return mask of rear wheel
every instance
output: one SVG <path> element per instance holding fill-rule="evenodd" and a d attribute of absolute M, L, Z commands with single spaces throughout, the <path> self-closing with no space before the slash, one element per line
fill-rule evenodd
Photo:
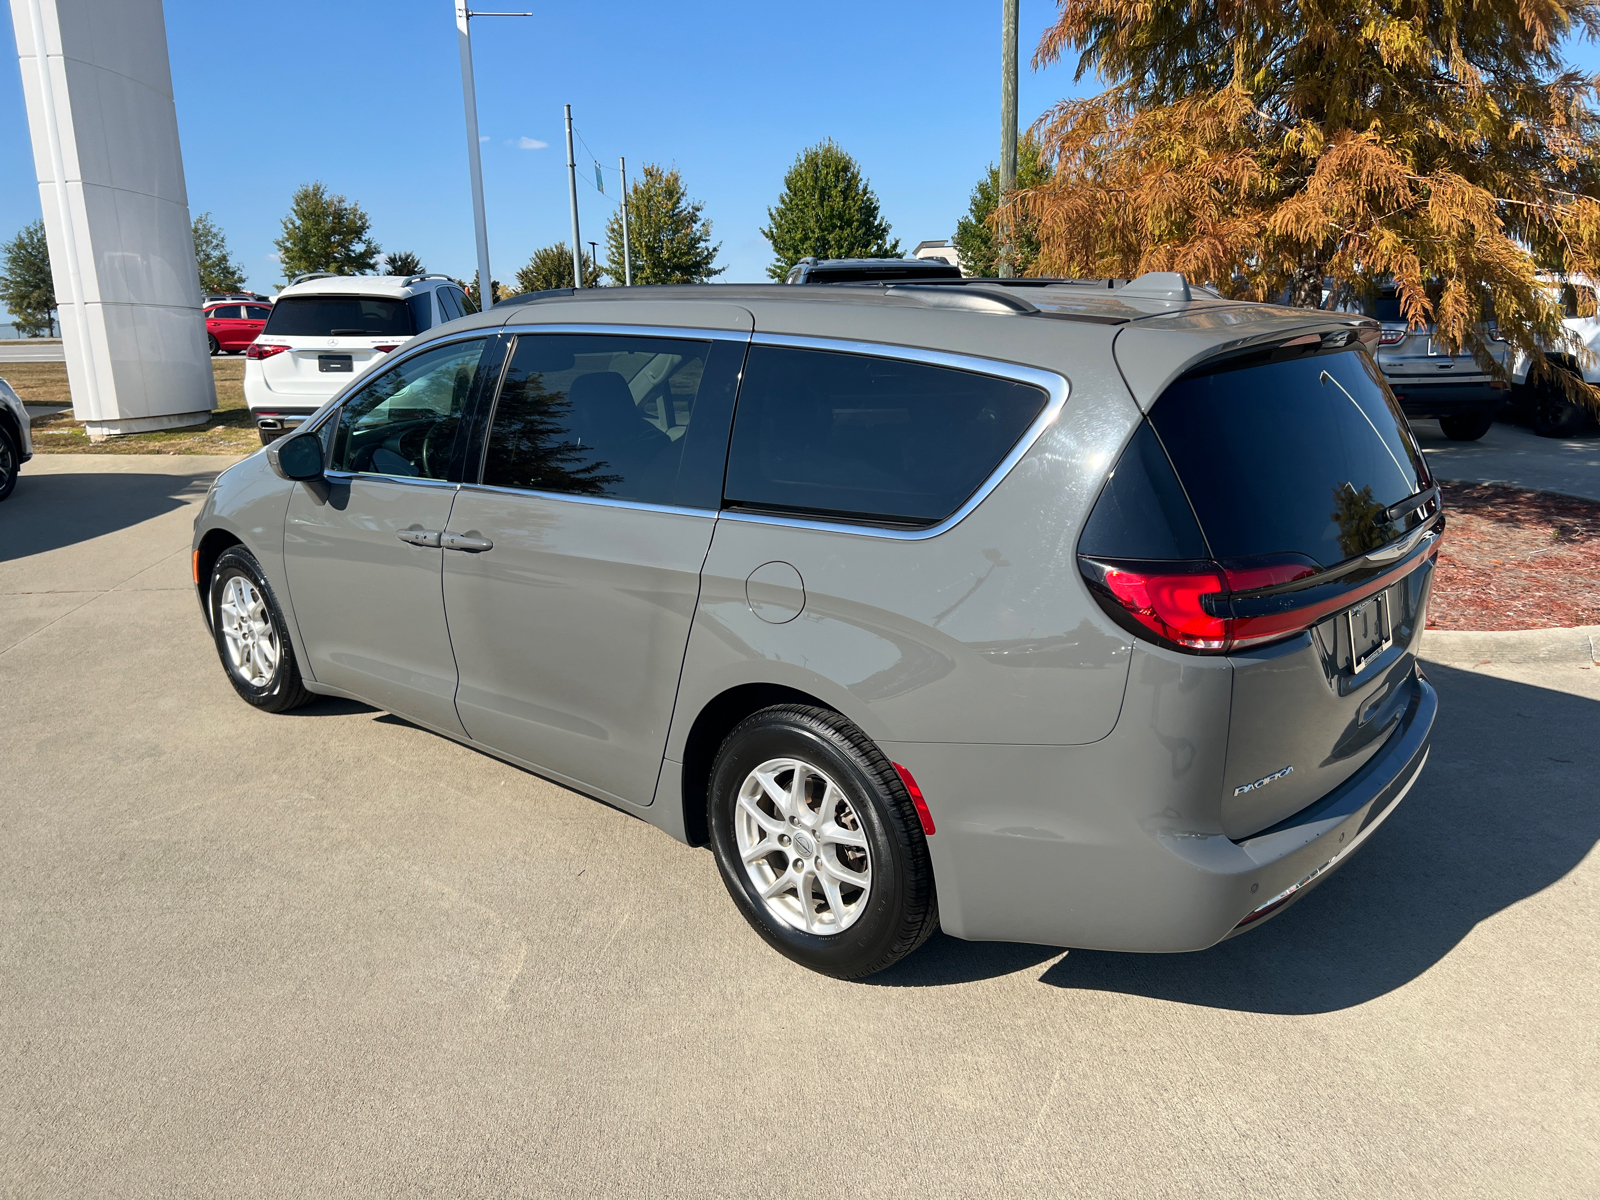
<path fill-rule="evenodd" d="M 1492 423 L 1492 417 L 1487 414 L 1471 414 L 1444 417 L 1440 419 L 1441 428 L 1446 437 L 1452 440 L 1471 441 L 1480 439 L 1489 429 Z"/>
<path fill-rule="evenodd" d="M 803 966 L 839 978 L 858 978 L 884 969 L 918 948 L 938 926 L 932 870 L 924 834 L 908 794 L 889 760 L 855 725 L 833 711 L 789 704 L 763 710 L 744 720 L 724 741 L 713 767 L 709 801 L 712 847 L 726 887 L 743 916 L 772 947 Z"/>
<path fill-rule="evenodd" d="M 1534 431 L 1542 437 L 1561 438 L 1575 436 L 1583 427 L 1587 414 L 1584 407 L 1569 400 L 1566 392 L 1555 378 L 1546 378 L 1533 386 L 1532 409 Z"/>
<path fill-rule="evenodd" d="M 305 704 L 314 696 L 304 687 L 279 605 L 255 558 L 241 546 L 230 547 L 219 556 L 212 573 L 209 599 L 211 620 L 217 651 L 231 683 L 243 700 L 267 712 L 282 712 Z"/>
<path fill-rule="evenodd" d="M 0 502 L 5 499 L 14 491 L 20 468 L 20 454 L 10 430 L 0 422 Z"/>
<path fill-rule="evenodd" d="M 209 353 L 213 356 L 217 356 L 221 351 L 221 347 L 219 342 L 215 336 L 208 334 Z"/>

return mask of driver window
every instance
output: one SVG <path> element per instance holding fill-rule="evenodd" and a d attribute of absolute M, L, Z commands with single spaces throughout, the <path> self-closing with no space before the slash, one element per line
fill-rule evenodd
<path fill-rule="evenodd" d="M 455 438 L 484 345 L 482 338 L 448 345 L 408 358 L 366 385 L 344 404 L 339 415 L 330 468 L 335 471 L 445 480 Z"/>

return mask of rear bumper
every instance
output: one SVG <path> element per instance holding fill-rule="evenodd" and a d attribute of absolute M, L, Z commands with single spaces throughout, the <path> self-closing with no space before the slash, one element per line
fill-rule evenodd
<path fill-rule="evenodd" d="M 275 406 L 270 408 L 252 409 L 259 430 L 282 433 L 296 428 L 318 411 L 320 406 L 306 408 Z"/>
<path fill-rule="evenodd" d="M 1386 744 L 1340 787 L 1278 825 L 1236 843 L 1222 834 L 1203 806 L 1214 805 L 1228 718 L 1225 678 L 1206 679 L 1206 665 L 1197 662 L 1161 679 L 1149 724 L 1132 713 L 1141 672 L 1157 682 L 1157 671 L 1136 661 L 1120 728 L 1098 743 L 1074 747 L 884 744 L 885 752 L 917 776 L 939 829 L 930 840 L 943 927 L 955 937 L 1135 952 L 1178 952 L 1202 950 L 1236 933 L 1259 925 L 1322 881 L 1393 812 L 1422 770 L 1438 705 L 1436 693 L 1417 670 L 1406 680 L 1411 694 Z M 1179 728 L 1172 701 L 1185 691 L 1204 700 Z"/>
<path fill-rule="evenodd" d="M 1488 381 L 1465 383 L 1413 383 L 1403 377 L 1389 377 L 1388 381 L 1407 418 L 1420 419 L 1498 413 L 1510 394 L 1507 388 L 1494 386 Z"/>

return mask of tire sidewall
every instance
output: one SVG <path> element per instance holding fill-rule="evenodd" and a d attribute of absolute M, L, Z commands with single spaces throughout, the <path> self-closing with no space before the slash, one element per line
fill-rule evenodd
<path fill-rule="evenodd" d="M 711 779 L 709 823 L 713 852 L 724 881 L 737 906 L 766 941 L 781 953 L 819 972 L 840 977 L 859 975 L 882 958 L 901 931 L 905 904 L 905 851 L 877 785 L 854 754 L 787 714 L 758 715 L 748 725 L 734 731 L 715 762 Z M 803 760 L 820 769 L 846 792 L 867 836 L 872 875 L 867 908 L 848 929 L 833 935 L 816 935 L 792 928 L 770 913 L 742 865 L 734 829 L 734 811 L 740 787 L 754 767 L 780 756 Z"/>
<path fill-rule="evenodd" d="M 9 430 L 0 423 L 0 500 L 7 498 L 14 489 L 20 472 L 21 460 L 20 450 Z"/>
<path fill-rule="evenodd" d="M 208 601 L 215 646 L 226 675 L 238 694 L 254 706 L 267 707 L 283 696 L 290 681 L 293 652 L 281 611 L 271 588 L 264 578 L 257 562 L 248 552 L 235 547 L 223 552 L 212 571 Z M 256 688 L 236 673 L 228 653 L 222 629 L 220 605 L 227 582 L 235 577 L 244 577 L 261 594 L 278 638 L 280 653 L 273 674 L 265 685 Z"/>

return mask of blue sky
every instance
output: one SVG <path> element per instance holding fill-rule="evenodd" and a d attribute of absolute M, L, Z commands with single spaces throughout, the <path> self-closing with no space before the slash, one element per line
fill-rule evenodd
<path fill-rule="evenodd" d="M 951 236 L 976 180 L 999 152 L 999 0 L 856 2 L 814 0 L 803 6 L 715 2 L 515 3 L 477 0 L 484 9 L 535 9 L 533 18 L 479 18 L 473 28 L 491 255 L 495 277 L 507 281 L 537 247 L 570 237 L 561 105 L 572 103 L 578 132 L 582 238 L 602 241 L 621 153 L 632 175 L 645 162 L 675 163 L 711 220 L 728 281 L 761 280 L 772 255 L 759 230 L 798 151 L 830 135 L 859 160 L 903 246 Z M 257 291 L 282 278 L 270 255 L 294 186 L 317 178 L 362 204 L 383 248 L 418 252 L 428 268 L 469 278 L 475 268 L 458 55 L 451 0 L 286 0 L 240 5 L 165 0 L 166 21 L 191 212 L 212 211 Z M 13 57 L 0 81 L 0 235 L 8 236 L 40 213 L 19 78 Z M 1023 0 L 1020 108 L 1024 124 L 1073 88 L 1069 66 L 1031 74 L 1026 58 L 1056 9 L 1048 0 Z M 605 198 L 594 191 L 591 152 L 610 170 Z"/>

